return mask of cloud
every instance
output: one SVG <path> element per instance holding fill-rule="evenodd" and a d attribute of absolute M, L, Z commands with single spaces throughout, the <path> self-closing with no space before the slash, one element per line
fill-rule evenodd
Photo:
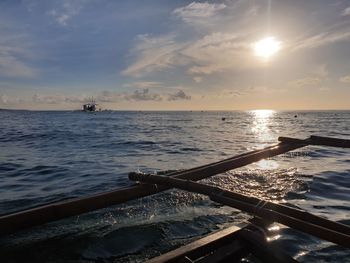
<path fill-rule="evenodd" d="M 9 102 L 9 97 L 5 94 L 0 94 L 0 102 L 3 104 L 8 104 Z"/>
<path fill-rule="evenodd" d="M 144 81 L 142 82 L 136 82 L 124 84 L 123 86 L 129 88 L 136 88 L 140 89 L 149 88 L 159 88 L 163 87 L 163 83 L 159 82 L 149 81 Z"/>
<path fill-rule="evenodd" d="M 122 74 L 136 77 L 158 71 L 173 67 L 186 66 L 188 74 L 206 75 L 227 70 L 233 70 L 251 67 L 255 67 L 259 66 L 255 60 L 252 64 L 251 47 L 246 35 L 241 35 L 217 32 L 207 35 L 195 41 L 184 43 L 176 42 L 174 36 L 152 37 L 147 35 L 139 37 L 139 41 L 133 51 L 136 58 L 134 62 L 122 72 Z"/>
<path fill-rule="evenodd" d="M 22 24 L 18 24 L 11 19 L 5 16 L 3 17 L 0 16 L 0 24 L 3 26 L 0 26 L 0 77 L 7 77 L 16 79 L 23 78 L 33 78 L 39 76 L 41 72 L 35 64 L 35 60 L 39 59 L 38 53 L 33 48 L 33 39 L 29 32 Z"/>
<path fill-rule="evenodd" d="M 20 104 L 24 102 L 24 100 L 20 98 L 16 97 L 15 98 L 13 97 L 8 96 L 5 94 L 0 94 L 0 103 L 3 104 L 7 105 Z"/>
<path fill-rule="evenodd" d="M 234 70 L 242 68 L 254 66 L 255 67 L 259 65 L 256 62 L 252 64 L 249 60 L 251 57 L 250 51 L 251 53 L 250 45 L 245 36 L 241 35 L 217 32 L 205 36 L 192 44 L 187 46 L 182 52 L 185 55 L 190 59 L 193 65 L 188 69 L 188 73 L 193 74 L 210 74 L 227 70 Z"/>
<path fill-rule="evenodd" d="M 134 93 L 129 95 L 125 95 L 124 97 L 126 100 L 141 101 L 160 101 L 162 100 L 162 96 L 159 94 L 155 93 L 151 93 L 150 94 L 149 89 L 144 89 L 140 91 L 138 90 L 134 91 Z"/>
<path fill-rule="evenodd" d="M 128 101 L 153 101 L 157 102 L 162 101 L 166 96 L 168 101 L 181 100 L 190 100 L 191 96 L 187 95 L 183 90 L 179 90 L 176 92 L 172 94 L 162 94 L 160 93 L 150 92 L 148 88 L 144 88 L 146 89 L 136 90 L 132 93 L 124 92 L 124 93 L 108 91 L 104 91 L 98 94 L 95 98 L 98 103 L 107 102 L 116 102 L 125 100 Z"/>
<path fill-rule="evenodd" d="M 68 96 L 61 94 L 45 95 L 41 95 L 36 93 L 36 94 L 33 95 L 32 100 L 33 102 L 43 104 L 53 104 L 72 103 L 85 103 L 90 98 L 84 95 L 78 96 Z"/>
<path fill-rule="evenodd" d="M 173 94 L 169 94 L 168 97 L 168 101 L 183 100 L 191 100 L 191 96 L 187 95 L 183 90 L 181 90 L 177 91 L 177 92 Z"/>
<path fill-rule="evenodd" d="M 14 98 L 10 97 L 5 94 L 0 94 L 0 103 L 3 104 L 8 105 L 12 104 L 16 104 L 23 103 L 24 101 L 23 99 L 19 98 Z"/>
<path fill-rule="evenodd" d="M 345 75 L 347 76 L 340 77 L 339 80 L 340 82 L 344 83 L 348 83 L 349 85 L 350 81 L 350 75 Z"/>
<path fill-rule="evenodd" d="M 95 100 L 99 103 L 105 103 L 103 102 L 110 103 L 128 100 L 126 101 L 159 101 L 163 100 L 163 98 L 161 94 L 155 93 L 151 93 L 148 88 L 144 88 L 146 89 L 137 90 L 132 93 L 130 93 L 124 92 L 124 93 L 112 91 L 104 91 L 100 92 L 97 96 L 94 96 Z"/>
<path fill-rule="evenodd" d="M 232 89 L 224 89 L 220 91 L 216 96 L 216 97 L 223 98 L 230 98 L 239 97 L 246 94 L 245 92 L 240 91 Z"/>
<path fill-rule="evenodd" d="M 201 2 L 193 2 L 188 5 L 187 6 L 178 8 L 173 11 L 173 14 L 177 15 L 179 17 L 186 22 L 190 23 L 194 22 L 199 19 L 206 19 L 215 15 L 221 10 L 225 9 L 226 5 L 222 3 L 220 4 L 211 4 L 207 2 L 199 3 Z"/>
<path fill-rule="evenodd" d="M 307 37 L 300 38 L 300 39 L 296 41 L 295 45 L 293 46 L 293 50 L 297 50 L 302 49 L 319 47 L 321 46 L 330 44 L 342 41 L 349 41 L 350 39 L 350 25 L 348 21 L 336 24 L 327 28 L 323 28 L 322 32 L 317 34 L 311 35 Z"/>
<path fill-rule="evenodd" d="M 248 5 L 245 1 L 231 2 L 227 1 L 224 3 L 193 2 L 186 6 L 180 7 L 174 10 L 173 14 L 187 22 L 200 22 L 200 26 L 196 23 L 193 27 L 185 29 L 179 25 L 175 25 L 174 31 L 165 35 L 156 36 L 148 35 L 140 35 L 135 41 L 134 47 L 130 51 L 130 55 L 131 59 L 128 67 L 123 70 L 122 74 L 127 76 L 138 77 L 157 72 L 175 68 L 187 71 L 188 74 L 197 74 L 195 81 L 200 82 L 201 75 L 207 75 L 228 70 L 233 71 L 240 69 L 255 67 L 260 67 L 261 63 L 257 63 L 251 52 L 251 44 L 255 39 L 257 30 L 259 30 L 260 25 L 256 25 L 256 17 L 258 14 L 259 6 L 254 3 L 249 2 Z"/>
<path fill-rule="evenodd" d="M 69 21 L 74 17 L 79 14 L 84 5 L 86 1 L 87 0 L 66 0 L 59 2 L 61 4 L 47 12 L 47 14 L 53 17 L 57 23 L 63 26 L 67 26 Z"/>
<path fill-rule="evenodd" d="M 326 66 L 326 64 L 323 64 L 316 66 L 312 72 L 316 75 L 322 78 L 326 78 L 329 74 L 328 70 Z"/>
<path fill-rule="evenodd" d="M 350 7 L 348 7 L 344 9 L 341 15 L 343 16 L 347 16 L 350 15 Z"/>
<path fill-rule="evenodd" d="M 128 67 L 122 71 L 122 75 L 133 76 L 137 77 L 145 73 L 156 71 L 176 65 L 184 63 L 183 59 L 178 52 L 182 47 L 182 44 L 176 42 L 173 35 L 162 36 L 158 37 L 154 37 L 147 35 L 139 35 L 137 38 L 137 43 L 135 47 L 131 52 L 131 56 L 135 57 L 135 61 Z"/>
<path fill-rule="evenodd" d="M 62 95 L 44 95 L 34 94 L 32 98 L 32 101 L 36 103 L 53 104 L 57 104 L 61 103 L 65 101 L 65 97 Z"/>
<path fill-rule="evenodd" d="M 96 96 L 94 96 L 94 100 L 95 99 L 97 103 L 110 103 L 117 102 L 123 100 L 123 94 L 117 92 L 109 91 L 106 90 L 101 92 Z"/>
<path fill-rule="evenodd" d="M 201 83 L 203 79 L 203 78 L 199 76 L 195 76 L 194 78 L 193 76 L 193 80 L 197 83 Z"/>
<path fill-rule="evenodd" d="M 8 77 L 16 77 L 31 78 L 37 76 L 39 72 L 37 69 L 33 68 L 24 62 L 25 59 L 23 58 L 27 56 L 27 52 L 24 48 L 15 47 L 13 43 L 1 44 L 0 42 L 0 75 Z"/>
<path fill-rule="evenodd" d="M 38 70 L 32 68 L 21 61 L 17 58 L 11 55 L 0 55 L 0 75 L 6 76 L 9 77 L 20 77 L 29 78 L 34 77 L 38 75 Z"/>
<path fill-rule="evenodd" d="M 69 96 L 62 94 L 50 94 L 48 95 L 34 94 L 31 101 L 40 104 L 54 104 L 77 103 L 82 104 L 90 101 L 92 97 L 98 104 L 105 103 L 113 103 L 123 101 L 162 101 L 164 96 L 165 95 L 150 92 L 149 89 L 143 89 L 141 90 L 137 90 L 131 93 L 124 92 L 110 91 L 106 90 L 98 93 L 92 96 L 82 95 L 78 96 L 70 95 Z M 2 98 L 3 101 L 7 100 L 7 96 Z"/>
<path fill-rule="evenodd" d="M 308 87 L 312 87 L 320 85 L 322 79 L 318 77 L 306 77 L 304 78 L 298 79 L 288 82 L 288 86 L 297 88 Z"/>

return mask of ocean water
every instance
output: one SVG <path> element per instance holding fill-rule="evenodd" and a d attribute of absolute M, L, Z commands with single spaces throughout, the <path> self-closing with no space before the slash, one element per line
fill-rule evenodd
<path fill-rule="evenodd" d="M 276 112 L 272 111 L 220 112 L 108 112 L 88 113 L 64 111 L 60 112 L 5 111 L 0 110 L 0 215 L 62 199 L 85 196 L 129 185 L 128 173 L 134 171 L 151 172 L 184 169 L 220 160 L 249 151 L 277 143 L 278 136 L 291 136 L 306 139 L 310 134 L 350 139 L 350 111 L 322 111 Z M 0 237 L 0 262 L 141 262 L 227 226 L 245 221 L 250 216 L 237 210 L 216 204 L 201 195 L 174 190 L 66 219 L 5 236 Z M 309 146 L 288 154 L 265 160 L 204 180 L 207 183 L 268 200 L 291 203 L 318 215 L 350 225 L 350 150 L 338 148 Z M 301 262 L 350 262 L 350 250 L 282 226 L 271 242 L 276 243 Z"/>

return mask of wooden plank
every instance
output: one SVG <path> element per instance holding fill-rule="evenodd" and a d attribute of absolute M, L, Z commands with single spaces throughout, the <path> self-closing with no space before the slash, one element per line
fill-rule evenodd
<path fill-rule="evenodd" d="M 312 136 L 310 137 L 311 141 L 311 144 L 314 145 L 319 145 L 336 147 L 349 148 L 350 148 L 350 140 L 344 139 L 333 138 L 317 136 Z"/>
<path fill-rule="evenodd" d="M 245 243 L 243 239 L 236 239 L 226 245 L 222 246 L 199 259 L 195 260 L 196 263 L 208 263 L 237 262 L 245 256 L 249 254 L 250 252 L 250 247 Z"/>
<path fill-rule="evenodd" d="M 205 237 L 186 245 L 179 248 L 171 251 L 160 256 L 146 261 L 146 263 L 150 263 L 175 262 L 185 257 L 193 258 L 194 257 L 198 258 L 201 254 L 205 253 L 209 253 L 210 251 L 219 247 L 220 243 L 225 243 L 229 241 L 233 241 L 235 239 L 239 237 L 237 234 L 239 230 L 246 226 L 246 224 L 242 224 L 239 226 L 234 226 L 227 228 Z M 242 247 L 243 243 L 237 245 L 238 247 Z"/>
<path fill-rule="evenodd" d="M 249 245 L 253 254 L 264 262 L 279 263 L 294 263 L 299 262 L 288 255 L 283 251 L 282 250 L 275 247 L 271 247 L 271 245 L 267 242 L 265 238 L 260 235 L 258 235 L 252 231 L 248 229 L 242 229 L 239 234 L 243 238 L 244 238 Z"/>
<path fill-rule="evenodd" d="M 328 137 L 316 136 L 310 136 L 309 140 L 304 140 L 295 138 L 285 137 L 280 137 L 277 139 L 281 142 L 291 144 L 296 144 L 305 143 L 309 145 L 329 146 L 333 147 L 350 148 L 350 140 L 346 139 L 332 138 Z"/>
<path fill-rule="evenodd" d="M 0 216 L 0 234 L 12 233 L 18 230 L 34 226 L 91 211 L 103 208 L 157 193 L 169 189 L 167 186 L 156 187 L 152 185 L 136 185 L 127 187 L 86 197 L 67 200 L 33 208 L 5 215 Z M 289 144 L 282 143 L 236 156 L 218 162 L 205 165 L 171 174 L 173 177 L 191 180 L 199 180 L 243 166 L 267 158 L 271 157 L 305 146 L 304 144 Z"/>

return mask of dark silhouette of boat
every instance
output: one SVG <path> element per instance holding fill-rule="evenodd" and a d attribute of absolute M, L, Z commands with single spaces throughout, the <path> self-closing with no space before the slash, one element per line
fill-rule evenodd
<path fill-rule="evenodd" d="M 97 105 L 94 99 L 92 97 L 87 103 L 83 105 L 83 111 L 86 112 L 94 112 L 96 111 L 96 107 Z"/>

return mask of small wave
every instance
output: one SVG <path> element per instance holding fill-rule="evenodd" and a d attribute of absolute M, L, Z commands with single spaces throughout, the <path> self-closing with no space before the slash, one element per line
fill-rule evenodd
<path fill-rule="evenodd" d="M 153 141 L 139 140 L 137 141 L 131 141 L 121 142 L 118 144 L 125 145 L 131 145 L 129 144 L 134 145 L 153 145 L 157 143 Z"/>
<path fill-rule="evenodd" d="M 4 162 L 6 163 L 1 163 L 0 166 L 0 172 L 7 172 L 14 171 L 22 167 L 23 167 L 23 165 L 16 163 Z"/>
<path fill-rule="evenodd" d="M 223 175 L 216 176 L 210 179 L 204 180 L 209 183 L 223 188 L 228 190 L 233 191 L 247 195 L 253 196 L 267 200 L 281 200 L 287 196 L 291 192 L 299 192 L 300 195 L 308 191 L 309 187 L 302 174 L 298 173 L 296 168 L 289 168 L 291 169 L 271 170 L 262 170 L 258 169 L 243 171 L 231 171 Z"/>
<path fill-rule="evenodd" d="M 190 147 L 183 147 L 185 148 L 181 148 L 180 151 L 185 151 L 186 152 L 190 151 L 195 152 L 204 151 L 202 149 Z"/>
<path fill-rule="evenodd" d="M 134 254 L 140 252 L 146 248 L 152 246 L 156 246 L 159 241 L 162 237 L 162 233 L 161 228 L 155 225 L 152 224 L 135 227 L 131 227 L 121 228 L 110 232 L 106 235 L 101 238 L 97 238 L 97 240 L 90 245 L 83 251 L 82 256 L 86 259 L 91 260 L 104 259 L 119 257 L 130 254 Z"/>

